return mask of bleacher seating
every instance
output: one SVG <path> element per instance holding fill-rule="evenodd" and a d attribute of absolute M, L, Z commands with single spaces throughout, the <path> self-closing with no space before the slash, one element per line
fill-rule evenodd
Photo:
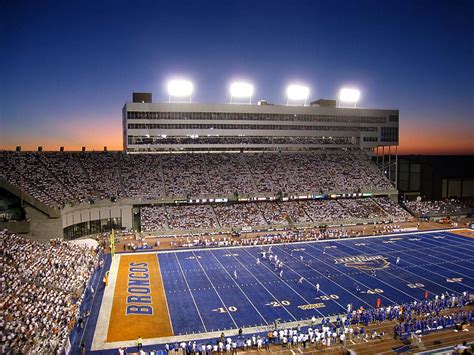
<path fill-rule="evenodd" d="M 69 332 L 79 318 L 81 305 L 84 295 L 84 290 L 95 270 L 101 266 L 100 255 L 99 251 L 55 240 L 49 246 L 23 237 L 1 231 L 0 235 L 2 258 L 1 294 L 2 304 L 2 344 L 0 349 L 3 354 L 47 354 L 60 353 L 64 348 Z"/>
<path fill-rule="evenodd" d="M 416 215 L 420 216 L 424 215 L 429 216 L 452 215 L 463 214 L 467 213 L 469 209 L 467 205 L 458 200 L 454 199 L 448 199 L 450 200 L 430 201 L 409 201 L 405 202 L 406 207 L 412 211 Z"/>
<path fill-rule="evenodd" d="M 40 201 L 52 207 L 61 206 L 69 202 L 85 201 L 92 199 L 122 198 L 127 197 L 145 200 L 169 197 L 224 195 L 269 193 L 324 192 L 392 191 L 393 187 L 390 183 L 363 152 L 355 150 L 324 150 L 312 153 L 187 154 L 151 155 L 132 154 L 128 155 L 122 152 L 16 152 L 2 151 L 0 155 L 1 178 L 22 189 Z"/>
<path fill-rule="evenodd" d="M 282 226 L 331 223 L 335 222 L 342 223 L 360 219 L 380 219 L 384 221 L 409 219 L 410 215 L 392 201 L 384 197 L 378 198 L 331 200 L 314 200 L 279 202 L 274 201 L 268 202 L 248 202 L 225 204 L 169 206 L 141 207 L 141 221 L 142 231 L 149 232 L 164 230 L 189 229 L 230 228 L 238 229 L 242 227 L 255 227 L 255 229 L 264 229 L 271 226 Z M 384 206 L 383 210 L 380 206 Z"/>

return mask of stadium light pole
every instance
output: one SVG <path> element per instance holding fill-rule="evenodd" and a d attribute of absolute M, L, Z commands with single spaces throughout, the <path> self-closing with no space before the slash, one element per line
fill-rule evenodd
<path fill-rule="evenodd" d="M 309 96 L 309 88 L 305 86 L 297 85 L 292 84 L 287 87 L 287 106 L 289 105 L 289 101 L 291 100 L 296 101 L 304 101 L 304 106 L 306 106 L 307 100 Z"/>
<path fill-rule="evenodd" d="M 354 104 L 354 107 L 357 107 L 357 104 L 360 99 L 360 92 L 358 89 L 348 88 L 342 88 L 339 93 L 339 102 L 338 107 L 341 107 L 341 102 L 345 103 Z"/>
<path fill-rule="evenodd" d="M 192 95 L 193 93 L 194 87 L 192 82 L 187 80 L 171 80 L 170 82 L 169 80 L 167 87 L 169 98 L 169 102 L 171 102 L 171 98 L 174 97 L 189 97 L 189 102 L 191 102 Z"/>
<path fill-rule="evenodd" d="M 232 99 L 235 98 L 248 98 L 249 100 L 249 104 L 251 104 L 251 99 L 253 95 L 254 91 L 254 88 L 252 84 L 244 82 L 235 82 L 231 84 L 230 89 L 230 103 L 232 103 Z"/>

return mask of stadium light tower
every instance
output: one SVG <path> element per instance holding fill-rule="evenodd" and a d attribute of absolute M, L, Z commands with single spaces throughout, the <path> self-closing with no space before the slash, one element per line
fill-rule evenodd
<path fill-rule="evenodd" d="M 187 80 L 172 80 L 168 82 L 167 88 L 169 96 L 169 102 L 171 102 L 171 98 L 173 97 L 177 97 L 181 98 L 185 97 L 189 97 L 189 102 L 191 102 L 194 87 L 192 82 Z"/>
<path fill-rule="evenodd" d="M 343 103 L 354 104 L 354 107 L 357 107 L 357 104 L 360 98 L 360 92 L 358 89 L 348 88 L 342 88 L 339 93 L 339 108 L 341 104 L 341 102 Z"/>
<path fill-rule="evenodd" d="M 287 86 L 287 106 L 289 105 L 289 101 L 291 100 L 296 101 L 304 101 L 304 104 L 306 107 L 307 99 L 309 96 L 309 88 L 305 86 L 297 85 L 292 85 L 294 84 Z"/>
<path fill-rule="evenodd" d="M 251 104 L 251 99 L 253 95 L 254 91 L 254 88 L 252 84 L 244 82 L 235 82 L 231 84 L 230 89 L 230 103 L 232 103 L 232 99 L 235 98 L 248 98 L 249 100 L 249 104 Z"/>

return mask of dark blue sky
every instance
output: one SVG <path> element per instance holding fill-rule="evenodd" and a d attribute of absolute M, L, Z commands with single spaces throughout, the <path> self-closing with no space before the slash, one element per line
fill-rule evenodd
<path fill-rule="evenodd" d="M 290 81 L 301 81 L 311 87 L 311 98 L 334 98 L 341 85 L 349 84 L 362 90 L 361 107 L 400 108 L 402 149 L 408 152 L 474 152 L 474 25 L 474 1 L 466 1 L 166 1 L 15 1 L 1 2 L 0 109 L 0 147 L 25 146 L 77 147 L 82 145 L 120 148 L 121 108 L 133 91 L 151 91 L 155 101 L 166 101 L 165 81 L 174 76 L 182 74 L 195 82 L 194 100 L 201 102 L 228 102 L 228 84 L 235 78 L 250 79 L 256 86 L 255 100 L 264 98 L 276 103 L 285 103 L 284 88 Z"/>

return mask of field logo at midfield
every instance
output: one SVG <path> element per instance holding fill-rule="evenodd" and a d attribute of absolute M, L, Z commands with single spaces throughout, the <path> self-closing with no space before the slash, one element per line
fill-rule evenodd
<path fill-rule="evenodd" d="M 338 258 L 334 259 L 336 264 L 344 264 L 344 266 L 354 268 L 361 270 L 378 270 L 387 268 L 390 264 L 386 257 L 379 255 L 372 256 L 362 255 L 355 256 L 351 256 Z"/>

